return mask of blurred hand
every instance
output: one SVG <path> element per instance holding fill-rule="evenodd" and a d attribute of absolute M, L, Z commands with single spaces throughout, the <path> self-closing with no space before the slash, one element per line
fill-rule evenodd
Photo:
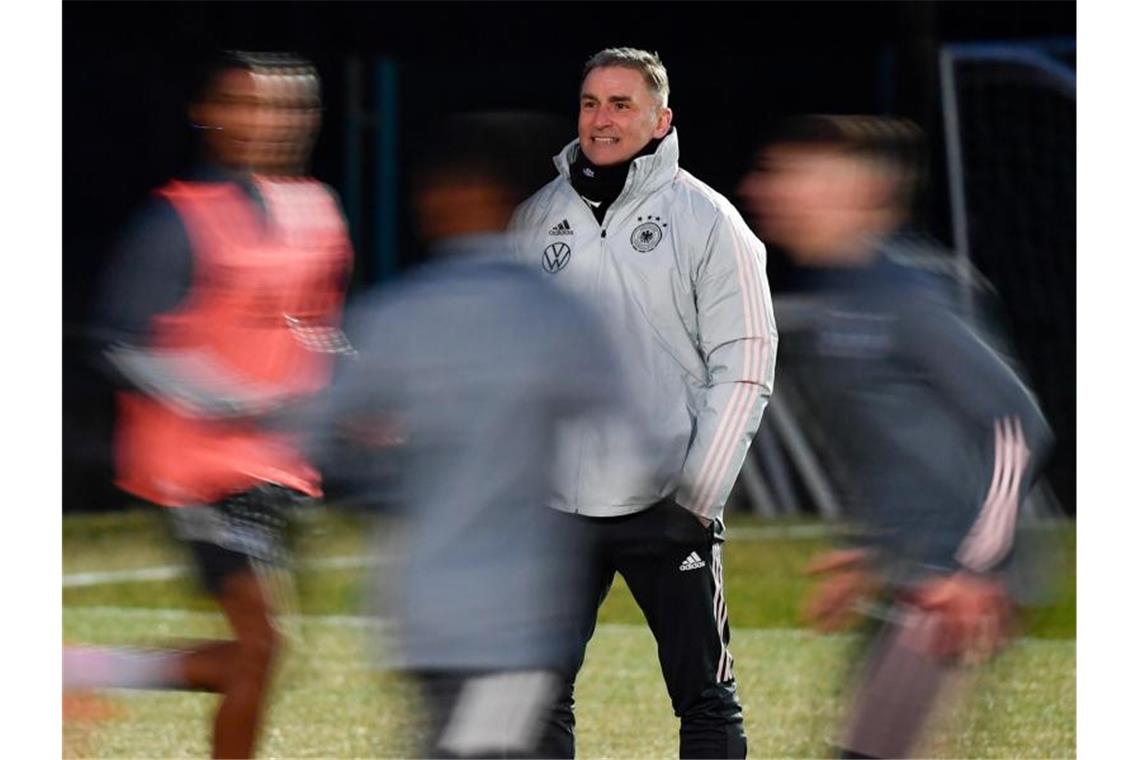
<path fill-rule="evenodd" d="M 858 603 L 874 594 L 879 582 L 870 565 L 870 552 L 860 549 L 849 549 L 832 551 L 818 557 L 809 564 L 805 571 L 808 575 L 821 577 L 809 596 L 801 611 L 801 617 L 816 629 L 825 632 L 837 631 L 851 626 L 857 618 L 856 609 Z"/>
<path fill-rule="evenodd" d="M 920 586 L 910 603 L 923 612 L 921 625 L 926 629 L 924 647 L 937 657 L 954 659 L 966 664 L 978 664 L 992 657 L 1013 631 L 1013 608 L 1003 584 L 995 578 L 962 571 L 927 581 Z"/>

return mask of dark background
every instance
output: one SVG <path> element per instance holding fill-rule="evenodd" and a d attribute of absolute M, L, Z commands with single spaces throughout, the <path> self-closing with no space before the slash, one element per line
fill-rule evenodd
<path fill-rule="evenodd" d="M 784 116 L 801 112 L 890 113 L 911 117 L 928 130 L 932 159 L 929 189 L 916 214 L 921 228 L 950 244 L 936 52 L 944 42 L 1076 38 L 1075 2 L 524 3 L 65 3 L 63 9 L 63 133 L 64 509 L 107 509 L 124 501 L 109 484 L 110 394 L 90 368 L 86 350 L 92 300 L 114 238 L 151 189 L 188 166 L 194 155 L 184 110 L 200 61 L 216 48 L 295 51 L 315 61 L 324 81 L 324 128 L 313 159 L 313 173 L 362 209 L 352 221 L 358 256 L 354 288 L 374 282 L 386 271 L 376 252 L 375 132 L 366 122 L 357 153 L 348 139 L 348 69 L 354 60 L 363 74 L 365 114 L 375 111 L 373 64 L 386 59 L 397 74 L 397 153 L 439 115 L 465 109 L 529 109 L 565 118 L 567 142 L 574 137 L 577 87 L 583 60 L 602 47 L 629 45 L 658 51 L 669 70 L 683 167 L 730 197 L 758 138 Z M 975 246 L 975 262 L 1001 294 L 1009 330 L 1060 440 L 1049 478 L 1066 511 L 1075 512 L 1075 237 L 1043 247 L 1028 264 L 1003 245 Z M 1075 215 L 1075 172 L 1068 188 L 1045 195 L 1032 212 L 1069 220 Z M 395 201 L 401 268 L 417 258 L 401 194 Z M 791 270 L 774 250 L 768 268 L 776 293 L 791 285 Z M 350 192 L 346 165 L 364 165 L 359 193 Z M 1058 126 L 1065 141 L 1075 140 L 1075 121 Z M 1016 133 L 1008 139 L 1015 150 L 1025 141 Z M 407 172 L 394 166 L 398 189 Z"/>

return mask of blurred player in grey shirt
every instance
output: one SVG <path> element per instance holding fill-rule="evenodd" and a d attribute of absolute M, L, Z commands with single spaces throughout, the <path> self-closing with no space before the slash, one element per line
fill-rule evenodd
<path fill-rule="evenodd" d="M 512 260 L 505 232 L 512 210 L 532 186 L 525 179 L 532 158 L 525 146 L 544 128 L 540 118 L 514 114 L 452 117 L 427 141 L 416 172 L 414 204 L 421 235 L 430 246 L 431 261 L 364 302 L 348 328 L 361 357 L 334 388 L 319 447 L 344 451 L 344 442 L 371 448 L 372 464 L 389 457 L 392 464 L 347 475 L 380 493 L 402 518 L 396 576 L 385 581 L 392 588 L 398 664 L 420 681 L 429 715 L 429 756 L 532 756 L 553 692 L 573 658 L 575 616 L 580 613 L 579 575 L 586 556 L 570 517 L 547 508 L 559 425 L 621 401 L 614 359 L 592 314 L 542 275 Z M 397 488 L 381 482 L 380 470 L 395 473 Z"/>
<path fill-rule="evenodd" d="M 1013 596 L 1008 578 L 1019 508 L 1051 447 L 1051 433 L 1033 397 L 1007 361 L 957 305 L 958 284 L 938 269 L 939 253 L 904 231 L 922 143 L 918 129 L 905 121 L 869 117 L 806 116 L 794 120 L 758 154 L 756 167 L 739 189 L 754 220 L 770 243 L 783 248 L 809 273 L 820 306 L 808 313 L 801 340 L 788 340 L 784 348 L 793 366 L 802 366 L 804 390 L 836 457 L 835 473 L 845 492 L 847 509 L 863 533 L 851 546 L 820 558 L 810 570 L 822 579 L 806 607 L 807 616 L 824 631 L 839 628 L 860 611 L 871 611 L 878 622 L 852 690 L 853 704 L 841 742 L 845 757 L 900 757 L 915 753 L 924 728 L 960 664 L 987 660 L 1010 632 Z"/>

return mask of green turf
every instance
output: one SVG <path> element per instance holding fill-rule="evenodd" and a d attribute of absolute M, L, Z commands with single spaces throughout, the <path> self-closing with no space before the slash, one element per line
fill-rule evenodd
<path fill-rule="evenodd" d="M 734 628 L 783 628 L 799 626 L 797 611 L 810 582 L 801 571 L 812 556 L 830 546 L 825 538 L 758 537 L 749 533 L 760 529 L 771 532 L 798 527 L 804 523 L 760 521 L 754 518 L 735 516 L 730 519 L 729 541 L 724 556 L 728 604 Z M 149 510 L 115 515 L 68 517 L 64 522 L 64 573 L 71 573 L 184 564 L 185 557 L 171 544 L 159 515 Z M 361 569 L 320 569 L 322 558 L 366 555 L 370 525 L 359 517 L 327 510 L 316 510 L 299 534 L 298 554 L 303 564 L 298 580 L 302 611 L 319 615 L 358 612 L 361 599 Z M 1025 634 L 1039 638 L 1072 639 L 1076 630 L 1075 529 L 1067 528 L 1051 532 L 1043 546 L 1058 577 L 1048 603 L 1033 608 L 1026 615 Z M 181 578 L 167 581 L 114 583 L 63 590 L 64 605 L 105 605 L 179 607 L 213 610 L 213 603 L 196 592 L 194 585 Z M 601 622 L 640 623 L 640 612 L 619 578 L 600 616 Z"/>
<path fill-rule="evenodd" d="M 376 675 L 365 650 L 376 637 L 333 616 L 359 613 L 365 569 L 320 567 L 322 558 L 365 555 L 369 527 L 357 518 L 321 510 L 314 513 L 300 536 L 299 555 L 307 563 L 297 576 L 304 646 L 293 647 L 280 668 L 261 755 L 288 757 L 388 757 L 409 755 L 415 748 L 414 693 L 400 679 Z M 792 629 L 805 584 L 801 569 L 810 556 L 828 547 L 826 539 L 748 536 L 748 530 L 772 524 L 734 517 L 724 557 L 739 691 L 745 707 L 751 753 L 755 757 L 824 755 L 840 709 L 840 680 L 853 640 L 850 636 L 820 636 Z M 1033 637 L 1019 642 L 983 676 L 969 708 L 933 738 L 927 753 L 939 756 L 988 757 L 1072 757 L 1075 750 L 1075 531 L 1068 529 L 1051 538 L 1050 556 L 1063 571 L 1053 603 L 1036 611 L 1027 622 Z M 620 578 L 607 601 L 579 683 L 579 757 L 675 757 L 677 729 L 656 663 L 654 643 Z M 141 643 L 222 634 L 221 621 L 187 576 L 163 581 L 104 584 L 64 589 L 64 631 L 67 641 Z M 206 728 L 215 696 L 153 692 L 116 692 L 111 698 L 120 713 L 88 736 L 82 723 L 68 727 L 69 755 L 102 757 L 203 756 L 208 753 Z M 183 555 L 170 544 L 155 512 L 64 519 L 64 574 L 181 564 Z"/>

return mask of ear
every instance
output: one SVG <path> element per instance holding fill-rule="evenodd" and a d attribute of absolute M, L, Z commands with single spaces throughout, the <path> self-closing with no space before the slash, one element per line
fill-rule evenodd
<path fill-rule="evenodd" d="M 671 126 L 673 111 L 669 108 L 662 108 L 658 115 L 657 124 L 653 133 L 653 138 L 658 139 L 665 136 L 668 132 Z"/>

